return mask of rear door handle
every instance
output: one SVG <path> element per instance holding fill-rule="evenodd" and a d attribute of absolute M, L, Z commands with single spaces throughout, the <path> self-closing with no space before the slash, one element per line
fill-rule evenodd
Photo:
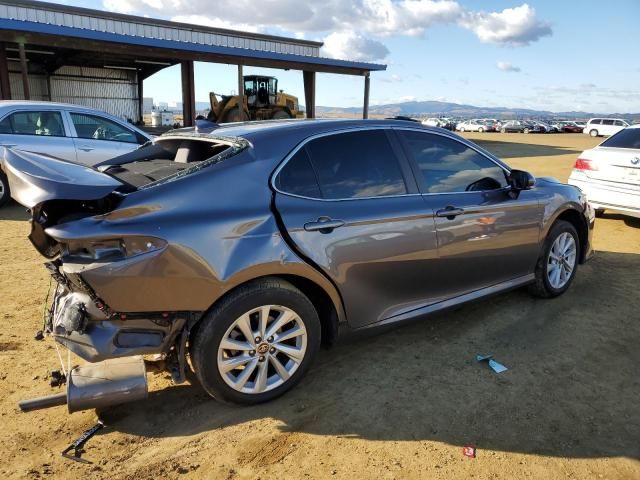
<path fill-rule="evenodd" d="M 335 220 L 328 217 L 319 217 L 317 221 L 305 223 L 304 228 L 305 231 L 318 231 L 321 233 L 330 233 L 336 228 L 343 227 L 346 223 L 342 220 Z"/>
<path fill-rule="evenodd" d="M 86 145 L 82 145 L 78 147 L 78 149 L 83 151 L 88 152 L 93 150 L 96 148 Z"/>
<path fill-rule="evenodd" d="M 464 214 L 464 209 L 451 206 L 448 206 L 443 209 L 436 211 L 436 217 L 444 217 L 450 220 L 453 220 L 457 216 Z"/>

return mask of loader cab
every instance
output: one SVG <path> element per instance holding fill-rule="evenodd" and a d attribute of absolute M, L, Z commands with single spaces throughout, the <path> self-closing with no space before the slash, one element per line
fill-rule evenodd
<path fill-rule="evenodd" d="M 275 105 L 277 103 L 276 99 L 277 93 L 277 85 L 278 81 L 275 77 L 255 76 L 244 76 L 244 94 L 247 98 L 248 105 L 255 106 Z"/>

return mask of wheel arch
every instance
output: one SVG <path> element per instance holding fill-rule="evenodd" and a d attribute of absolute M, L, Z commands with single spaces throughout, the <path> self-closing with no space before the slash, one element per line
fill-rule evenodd
<path fill-rule="evenodd" d="M 578 233 L 579 241 L 579 263 L 584 263 L 587 250 L 588 238 L 588 226 L 581 212 L 574 208 L 567 208 L 559 213 L 548 224 L 545 234 L 545 238 L 553 225 L 560 220 L 566 221 L 572 224 Z"/>
<path fill-rule="evenodd" d="M 191 328 L 190 337 L 193 338 L 202 322 L 202 319 L 217 305 L 224 300 L 235 291 L 257 280 L 262 280 L 270 278 L 275 278 L 287 281 L 303 293 L 310 301 L 316 310 L 321 324 L 321 342 L 326 345 L 331 345 L 336 341 L 338 333 L 338 324 L 346 320 L 343 306 L 339 297 L 337 304 L 334 292 L 329 292 L 322 286 L 315 281 L 298 274 L 286 273 L 273 273 L 251 278 L 235 285 L 220 296 L 213 303 L 200 317 Z"/>

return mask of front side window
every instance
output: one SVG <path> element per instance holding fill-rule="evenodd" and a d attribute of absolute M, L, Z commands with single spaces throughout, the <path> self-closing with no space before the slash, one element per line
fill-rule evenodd
<path fill-rule="evenodd" d="M 635 149 L 640 149 L 640 128 L 626 128 L 604 141 L 600 146 L 609 147 Z"/>
<path fill-rule="evenodd" d="M 344 199 L 396 195 L 408 193 L 399 163 L 384 131 L 380 130 L 372 130 L 343 133 L 321 137 L 311 141 L 305 146 L 318 181 L 323 198 L 328 199 Z"/>
<path fill-rule="evenodd" d="M 590 121 L 589 124 L 593 125 L 597 125 L 601 124 L 602 120 L 600 119 L 594 119 Z"/>
<path fill-rule="evenodd" d="M 114 141 L 128 143 L 138 143 L 137 136 L 130 130 L 108 119 L 94 115 L 79 113 L 71 113 L 72 120 L 79 138 Z"/>
<path fill-rule="evenodd" d="M 44 136 L 65 136 L 64 124 L 60 112 L 51 111 L 37 112 L 16 112 L 9 115 L 0 122 L 0 133 L 5 134 L 33 135 Z"/>
<path fill-rule="evenodd" d="M 410 154 L 415 161 L 423 177 L 425 193 L 450 193 L 474 191 L 496 190 L 505 187 L 507 183 L 505 171 L 495 163 L 473 149 L 456 140 L 438 135 L 412 131 L 401 132 Z"/>

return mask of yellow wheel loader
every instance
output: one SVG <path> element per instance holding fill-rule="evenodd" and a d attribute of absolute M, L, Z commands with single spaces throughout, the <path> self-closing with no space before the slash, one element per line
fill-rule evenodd
<path fill-rule="evenodd" d="M 219 95 L 221 99 L 213 92 L 209 94 L 211 108 L 206 120 L 217 123 L 225 123 L 252 120 L 282 119 L 293 118 L 302 118 L 305 114 L 299 110 L 298 98 L 277 90 L 277 84 L 278 80 L 274 77 L 256 76 L 243 76 L 244 94 L 241 98 L 238 94 L 234 96 Z"/>

